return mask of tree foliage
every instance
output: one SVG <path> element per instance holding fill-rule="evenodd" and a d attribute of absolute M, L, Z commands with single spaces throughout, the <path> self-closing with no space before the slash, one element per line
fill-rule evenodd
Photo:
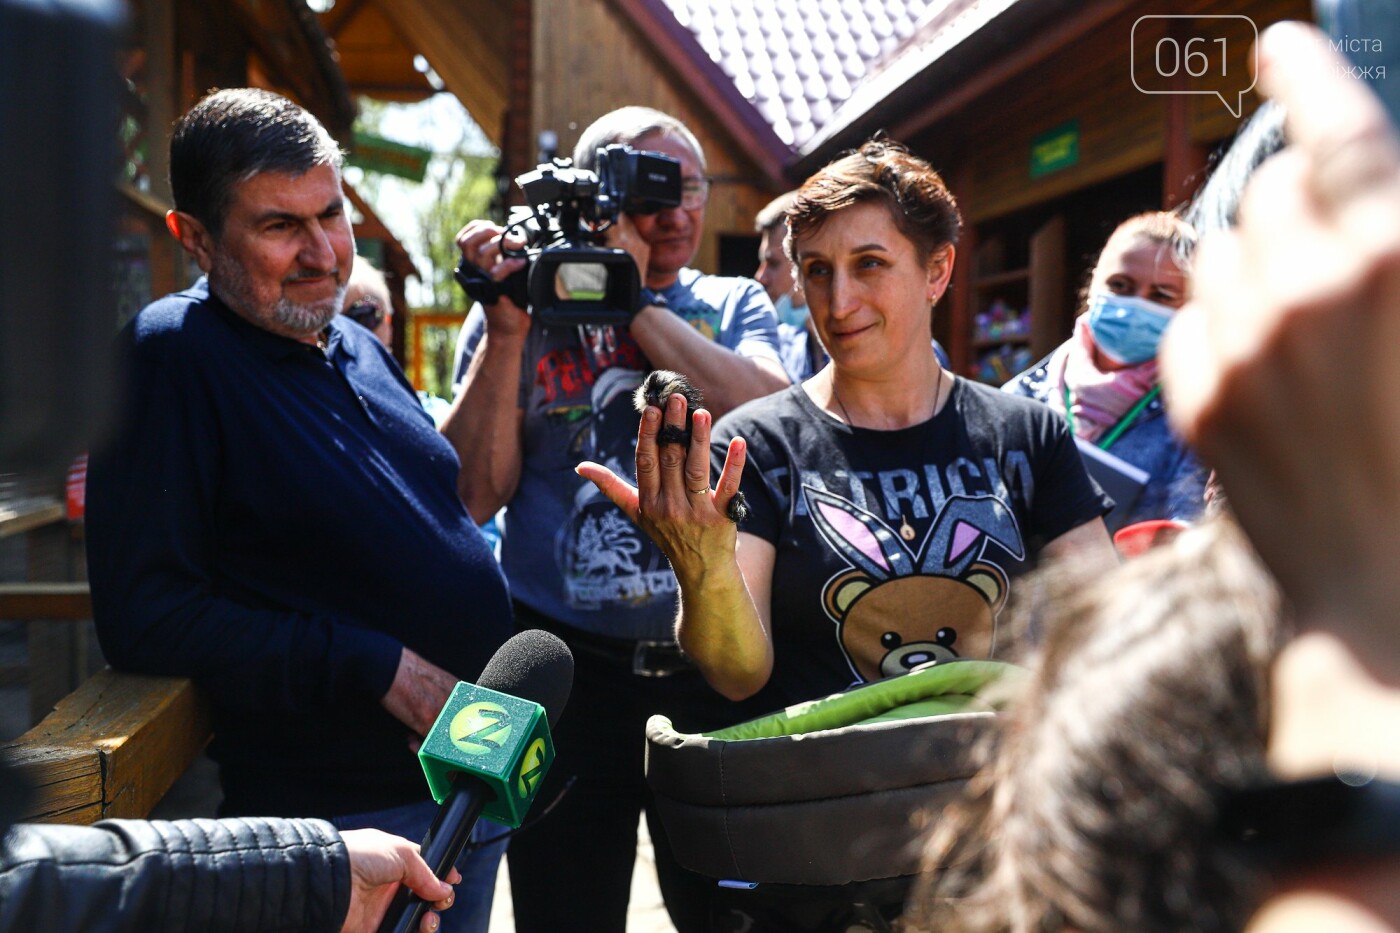
<path fill-rule="evenodd" d="M 452 276 L 459 255 L 455 243 L 456 234 L 469 220 L 489 217 L 496 189 L 495 174 L 498 157 L 459 153 L 438 179 L 433 179 L 434 170 L 431 165 L 425 184 L 436 184 L 440 196 L 428 202 L 419 226 L 423 237 L 421 248 L 431 268 L 423 270 L 426 276 L 425 283 L 430 288 L 434 307 L 444 310 L 467 310 L 466 297 Z"/>
<path fill-rule="evenodd" d="M 463 120 L 447 131 L 450 135 L 444 139 L 443 124 L 435 123 L 423 131 L 430 140 L 402 140 L 434 150 L 423 181 L 418 184 L 365 171 L 356 188 L 375 211 L 390 224 L 422 275 L 423 288 L 412 304 L 440 310 L 466 310 L 465 298 L 451 276 L 456 263 L 455 235 L 469 219 L 489 217 L 496 188 L 495 175 L 498 159 L 478 129 L 463 112 Z M 360 97 L 356 130 L 376 135 L 393 137 L 384 128 L 401 105 Z M 401 216 L 403 211 L 385 209 L 405 199 L 411 205 L 412 229 L 403 229 L 404 223 L 392 226 L 391 216 Z"/>
<path fill-rule="evenodd" d="M 404 119 L 404 106 L 361 97 L 355 130 L 429 148 L 434 151 L 421 184 L 364 171 L 356 182 L 357 191 L 393 231 L 410 254 L 421 277 L 420 286 L 407 288 L 408 301 L 418 312 L 466 312 L 467 299 L 452 276 L 458 257 L 455 235 L 470 219 L 491 217 L 498 157 L 464 111 L 459 122 L 450 107 L 447 119 L 433 119 L 445 109 L 427 102 L 407 107 L 419 109 L 408 122 Z M 416 372 L 421 389 L 443 398 L 451 398 L 452 361 L 458 328 L 419 321 L 415 328 L 420 359 L 407 361 L 410 373 Z M 406 121 L 411 130 L 402 132 Z"/>

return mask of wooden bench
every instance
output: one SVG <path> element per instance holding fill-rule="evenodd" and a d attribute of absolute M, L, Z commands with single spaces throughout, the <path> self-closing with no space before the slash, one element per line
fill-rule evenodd
<path fill-rule="evenodd" d="M 145 817 L 205 747 L 212 732 L 207 707 L 189 680 L 118 673 L 108 669 L 99 672 L 62 700 L 39 724 L 0 750 L 34 791 L 25 819 L 35 822 L 89 823 L 108 817 Z"/>
<path fill-rule="evenodd" d="M 19 738 L 0 747 L 0 751 L 34 790 L 26 820 L 39 822 L 90 823 L 109 817 L 144 817 L 202 751 L 212 733 L 207 706 L 189 680 L 118 673 L 109 668 L 98 672 L 52 704 L 52 711 Z M 43 667 L 59 661 L 45 646 L 62 623 L 91 619 L 91 602 L 86 583 L 0 585 L 0 618 L 27 620 L 30 631 L 30 677 L 52 677 Z"/>

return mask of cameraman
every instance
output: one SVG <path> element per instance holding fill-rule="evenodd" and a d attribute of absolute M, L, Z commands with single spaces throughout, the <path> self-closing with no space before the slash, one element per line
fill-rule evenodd
<path fill-rule="evenodd" d="M 602 116 L 584 131 L 575 150 L 575 165 L 596 171 L 594 151 L 615 142 L 671 156 L 681 163 L 682 203 L 653 215 L 621 215 L 608 242 L 632 254 L 643 277 L 643 306 L 627 326 L 545 327 L 507 298 L 471 311 L 459 342 L 459 365 L 466 377 L 443 430 L 461 457 L 460 492 L 475 520 L 483 523 L 505 505 L 501 561 L 515 600 L 516 628 L 546 628 L 567 641 L 576 659 L 574 698 L 554 733 L 559 759 L 539 793 L 548 801 L 572 774 L 578 781 L 550 816 L 512 841 L 508 856 L 517 926 L 521 931 L 624 930 L 639 810 L 646 807 L 663 895 L 678 930 L 705 929 L 707 882 L 676 867 L 643 780 L 644 723 L 649 714 L 667 714 L 681 729 L 703 729 L 742 718 L 739 710 L 712 693 L 675 644 L 676 581 L 666 561 L 650 539 L 573 469 L 584 458 L 609 465 L 621 475 L 633 476 L 638 419 L 630 396 L 647 371 L 660 367 L 685 373 L 699 389 L 715 416 L 789 384 L 778 357 L 775 313 L 763 289 L 751 279 L 710 276 L 687 267 L 700 244 L 708 186 L 703 154 L 695 137 L 679 120 L 647 107 L 626 107 Z M 525 260 L 501 257 L 499 225 L 473 220 L 456 237 L 463 257 L 499 281 L 525 266 Z"/>

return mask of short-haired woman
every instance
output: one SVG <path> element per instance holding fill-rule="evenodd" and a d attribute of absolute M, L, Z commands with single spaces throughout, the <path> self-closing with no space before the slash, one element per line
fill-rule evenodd
<path fill-rule="evenodd" d="M 714 462 L 723 464 L 717 489 L 711 491 L 711 419 L 703 409 L 695 411 L 689 445 L 657 444 L 661 425 L 684 426 L 686 409 L 680 394 L 644 412 L 637 448 L 638 490 L 595 463 L 578 467 L 654 538 L 670 558 L 680 585 L 679 642 L 714 688 L 731 699 L 755 698 L 755 710 L 775 708 L 902 672 L 924 661 L 962 656 L 985 657 L 997 652 L 996 619 L 1017 574 L 1042 555 L 1077 554 L 1083 561 L 1112 562 L 1112 550 L 1101 517 L 1110 503 L 1088 477 L 1063 419 L 1041 405 L 957 378 L 939 365 L 928 337 L 933 308 L 949 285 L 961 220 L 953 197 L 933 168 L 896 143 L 875 140 L 820 170 L 802 186 L 789 216 L 788 252 L 797 267 L 816 328 L 832 361 L 805 383 L 744 405 L 714 426 Z M 741 487 L 752 514 L 739 529 L 725 511 Z"/>

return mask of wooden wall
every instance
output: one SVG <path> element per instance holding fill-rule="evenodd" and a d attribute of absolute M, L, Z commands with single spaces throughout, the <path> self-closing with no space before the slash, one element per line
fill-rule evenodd
<path fill-rule="evenodd" d="M 973 339 L 973 317 L 986 304 L 976 288 L 979 271 L 970 264 L 989 231 L 1001 235 L 1020 224 L 1027 233 L 1046 221 L 1050 209 L 1070 220 L 1062 280 L 1067 294 L 1048 331 L 1044 321 L 1035 322 L 1037 353 L 1056 332 L 1066 337 L 1075 308 L 1072 293 L 1080 280 L 1087 239 L 1102 243 L 1100 232 L 1077 220 L 1074 200 L 1113 180 L 1115 191 L 1130 174 L 1136 186 L 1155 172 L 1157 196 L 1123 211 L 1176 204 L 1205 178 L 1209 150 L 1230 137 L 1259 102 L 1253 92 L 1246 95 L 1242 118 L 1236 118 L 1216 96 L 1142 93 L 1133 81 L 1134 22 L 1145 15 L 1245 15 L 1261 29 L 1283 18 L 1310 18 L 1308 0 L 1151 0 L 1102 22 L 905 141 L 940 170 L 958 198 L 969 228 L 959 256 L 960 274 L 935 326 L 960 371 L 969 372 L 979 347 Z M 1030 153 L 1035 138 L 1071 122 L 1078 124 L 1078 160 L 1073 165 L 1036 178 L 1031 177 Z M 1137 49 L 1150 49 L 1180 23 L 1154 19 L 1139 26 Z M 1227 72 L 1245 76 L 1249 43 L 1231 39 Z M 929 86 L 923 99 L 956 92 L 957 88 Z M 1031 275 L 1046 277 L 1042 268 Z"/>
<path fill-rule="evenodd" d="M 505 114 L 509 101 L 509 52 L 511 48 L 511 4 L 502 0 L 387 0 L 376 4 L 410 46 L 426 56 L 451 92 L 459 99 L 488 137 L 498 144 L 502 143 Z"/>
<path fill-rule="evenodd" d="M 696 135 L 704 149 L 713 184 L 706 213 L 706 233 L 694 265 L 707 272 L 718 269 L 718 236 L 728 233 L 751 234 L 754 214 L 778 193 L 766 186 L 755 169 L 688 90 L 676 70 L 656 61 L 656 51 L 604 0 L 534 0 L 531 122 L 533 139 L 544 128 L 558 133 L 561 154 L 570 155 L 581 131 L 598 116 L 618 107 L 633 104 L 651 106 L 680 118 Z"/>
<path fill-rule="evenodd" d="M 1167 144 L 1168 111 L 1173 97 L 1140 93 L 1131 79 L 1133 23 L 1144 14 L 1248 14 L 1260 27 L 1285 18 L 1308 17 L 1307 0 L 1196 0 L 1192 3 L 1142 3 L 971 103 L 957 114 L 908 142 L 964 186 L 957 191 L 970 221 L 975 223 L 1040 203 L 1163 160 Z M 1034 180 L 1029 175 L 1029 155 L 1034 138 L 1071 120 L 1079 123 L 1079 159 L 1076 165 Z M 1231 135 L 1240 123 L 1214 96 L 1190 96 L 1185 103 L 1189 138 L 1194 144 L 1213 144 Z M 1140 48 L 1164 34 L 1161 20 L 1146 23 L 1137 40 Z M 1245 47 L 1231 44 L 1230 74 L 1244 73 Z M 1245 98 L 1247 112 L 1258 104 L 1252 93 Z"/>

